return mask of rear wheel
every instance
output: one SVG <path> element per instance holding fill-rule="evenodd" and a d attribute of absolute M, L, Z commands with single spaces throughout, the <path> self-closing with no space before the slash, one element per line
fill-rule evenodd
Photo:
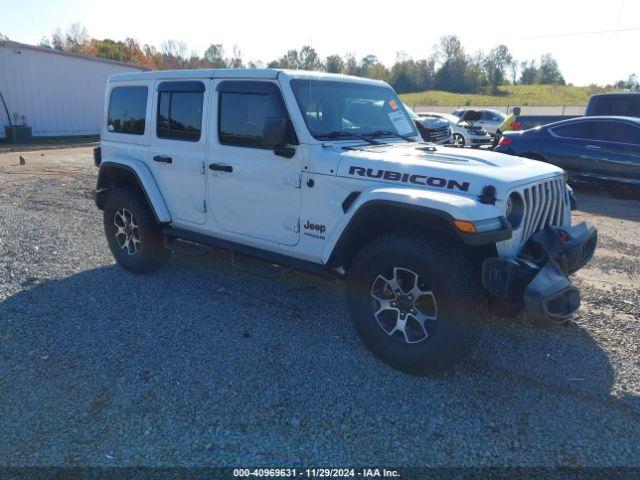
<path fill-rule="evenodd" d="M 109 192 L 105 205 L 103 216 L 105 234 L 111 251 L 117 263 L 127 270 L 137 273 L 146 273 L 154 271 L 164 265 L 170 256 L 170 251 L 165 249 L 162 231 L 145 199 L 141 195 L 126 188 L 118 188 Z"/>
<path fill-rule="evenodd" d="M 479 330 L 479 318 L 484 296 L 481 291 L 473 266 L 462 253 L 443 241 L 428 241 L 412 234 L 384 236 L 373 240 L 361 250 L 350 269 L 347 280 L 347 296 L 352 317 L 359 335 L 376 356 L 395 368 L 414 374 L 423 375 L 441 372 L 450 368 L 462 360 L 475 344 Z"/>

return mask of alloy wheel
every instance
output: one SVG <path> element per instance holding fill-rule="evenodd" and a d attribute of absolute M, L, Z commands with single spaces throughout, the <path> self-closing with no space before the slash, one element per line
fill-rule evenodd
<path fill-rule="evenodd" d="M 136 255 L 141 244 L 139 227 L 131 212 L 127 209 L 123 209 L 117 210 L 114 216 L 114 224 L 116 228 L 115 237 L 119 247 L 127 252 L 128 255 Z"/>
<path fill-rule="evenodd" d="M 400 267 L 395 267 L 386 275 L 378 275 L 373 282 L 370 292 L 374 316 L 379 326 L 390 336 L 401 343 L 414 344 L 426 340 L 435 330 L 437 323 L 437 305 L 435 296 L 427 281 L 412 270 Z"/>

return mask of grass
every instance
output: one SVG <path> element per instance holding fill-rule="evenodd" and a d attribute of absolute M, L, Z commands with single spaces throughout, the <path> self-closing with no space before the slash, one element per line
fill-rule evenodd
<path fill-rule="evenodd" d="M 476 106 L 541 105 L 586 105 L 590 96 L 596 93 L 611 91 L 601 87 L 584 87 L 549 85 L 512 85 L 500 87 L 499 95 L 465 94 L 459 94 L 442 91 L 429 91 L 399 95 L 403 102 L 410 106 L 417 105 L 464 106 L 472 105 Z"/>

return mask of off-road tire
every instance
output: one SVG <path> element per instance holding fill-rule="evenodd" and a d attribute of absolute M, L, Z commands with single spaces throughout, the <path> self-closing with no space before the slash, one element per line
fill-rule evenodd
<path fill-rule="evenodd" d="M 164 247 L 164 241 L 160 224 L 158 224 L 145 198 L 139 193 L 125 187 L 120 187 L 109 192 L 105 204 L 103 215 L 104 228 L 109 247 L 117 263 L 127 270 L 139 274 L 149 273 L 156 270 L 165 264 L 172 253 Z M 134 254 L 130 254 L 127 250 L 123 249 L 116 236 L 118 228 L 114 222 L 117 212 L 130 212 L 135 220 L 137 234 L 140 241 Z M 122 235 L 119 240 L 122 244 Z"/>
<path fill-rule="evenodd" d="M 481 287 L 479 273 L 461 249 L 447 240 L 435 238 L 427 239 L 411 233 L 383 235 L 371 241 L 360 251 L 349 268 L 346 287 L 349 309 L 357 331 L 362 340 L 376 356 L 393 367 L 411 374 L 420 375 L 436 374 L 448 370 L 465 358 L 475 345 L 481 330 L 483 313 L 486 309 L 486 295 Z M 374 309 L 382 306 L 371 296 L 377 277 L 395 267 L 412 270 L 428 283 L 437 307 L 437 317 L 433 332 L 418 343 L 404 343 L 393 337 L 380 325 Z"/>

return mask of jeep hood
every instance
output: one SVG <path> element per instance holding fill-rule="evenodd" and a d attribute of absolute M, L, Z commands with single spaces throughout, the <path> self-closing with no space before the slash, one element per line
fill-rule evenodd
<path fill-rule="evenodd" d="M 424 143 L 416 144 L 399 142 L 373 146 L 354 147 L 345 150 L 336 146 L 334 152 L 340 156 L 337 172 L 338 176 L 376 182 L 390 183 L 396 185 L 404 184 L 415 188 L 416 186 L 472 195 L 479 195 L 486 185 L 492 185 L 496 187 L 498 198 L 502 199 L 505 192 L 515 187 L 562 174 L 563 170 L 551 164 L 490 151 L 451 147 L 433 146 Z"/>

